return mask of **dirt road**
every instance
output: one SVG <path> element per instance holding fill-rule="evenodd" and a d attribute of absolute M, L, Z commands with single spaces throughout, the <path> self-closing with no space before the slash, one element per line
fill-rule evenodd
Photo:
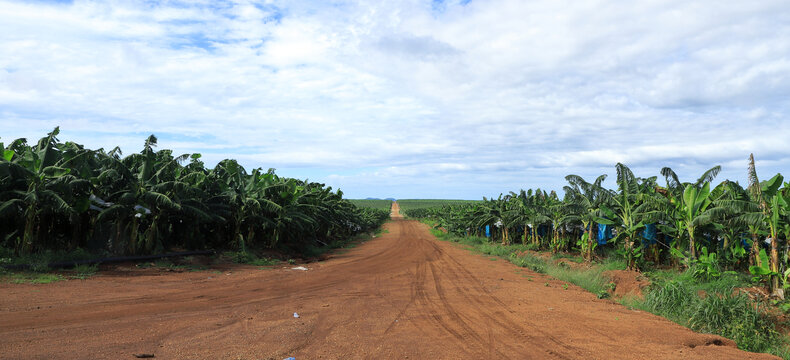
<path fill-rule="evenodd" d="M 562 282 L 435 240 L 424 224 L 395 218 L 384 235 L 321 263 L 308 264 L 308 272 L 279 267 L 265 270 L 247 266 L 217 273 L 212 271 L 156 274 L 134 276 L 106 274 L 82 281 L 76 280 L 44 285 L 0 284 L 0 359 L 134 359 L 133 354 L 154 354 L 157 359 L 282 359 L 293 356 L 297 359 L 500 359 L 760 359 L 773 357 L 737 351 L 731 341 L 715 336 L 695 333 L 656 316 L 628 309 L 571 285 L 565 290 Z"/>

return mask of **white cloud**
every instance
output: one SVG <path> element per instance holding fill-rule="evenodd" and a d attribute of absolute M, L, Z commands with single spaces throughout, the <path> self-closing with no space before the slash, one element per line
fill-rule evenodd
<path fill-rule="evenodd" d="M 351 196 L 474 197 L 527 187 L 561 188 L 566 173 L 596 176 L 621 160 L 651 177 L 663 166 L 677 167 L 692 176 L 720 162 L 725 168 L 721 176 L 745 179 L 742 162 L 753 151 L 767 174 L 790 164 L 785 134 L 789 133 L 790 53 L 790 10 L 784 1 L 736 2 L 704 1 L 594 2 L 496 0 L 463 2 L 298 2 L 256 1 L 143 3 L 75 1 L 72 5 L 0 1 L 0 113 L 6 122 L 2 138 L 38 137 L 60 124 L 63 138 L 106 149 L 121 144 L 126 152 L 137 151 L 148 132 L 160 135 L 160 145 L 181 152 L 205 152 L 207 161 L 235 157 L 249 167 L 276 167 L 286 176 L 290 168 L 321 175 L 313 180 L 332 182 Z"/>

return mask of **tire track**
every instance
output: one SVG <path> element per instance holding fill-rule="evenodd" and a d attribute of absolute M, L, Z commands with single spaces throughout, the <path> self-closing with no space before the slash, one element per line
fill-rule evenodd
<path fill-rule="evenodd" d="M 450 255 L 442 256 L 443 271 L 458 288 L 458 294 L 468 301 L 477 305 L 478 313 L 487 323 L 493 324 L 504 332 L 530 342 L 532 347 L 536 347 L 553 357 L 565 359 L 584 357 L 585 355 L 566 343 L 549 334 L 531 323 L 526 319 L 515 320 L 505 315 L 514 313 L 504 303 L 483 286 L 481 281 Z M 526 350 L 522 348 L 511 347 L 508 349 L 517 352 Z M 564 349 L 563 353 L 558 353 L 555 349 L 557 347 Z M 523 325 L 529 326 L 526 330 Z M 535 333 L 539 334 L 539 336 L 532 335 Z M 547 339 L 549 344 L 545 345 Z"/>

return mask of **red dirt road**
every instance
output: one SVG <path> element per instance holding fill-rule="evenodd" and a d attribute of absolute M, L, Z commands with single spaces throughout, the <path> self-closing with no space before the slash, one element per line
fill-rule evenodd
<path fill-rule="evenodd" d="M 283 359 L 292 355 L 298 359 L 484 359 L 499 358 L 526 359 L 769 359 L 775 357 L 738 351 L 731 341 L 712 335 L 698 334 L 651 314 L 630 310 L 571 285 L 564 291 L 562 282 L 518 268 L 502 260 L 494 261 L 444 242 L 437 241 L 423 224 L 397 218 L 385 226 L 389 233 L 320 263 L 308 264 L 308 272 L 279 267 L 265 270 L 244 266 L 219 274 L 209 271 L 136 276 L 103 274 L 84 281 L 75 280 L 43 285 L 0 284 L 0 359 L 134 359 L 132 354 L 149 353 L 160 359 Z"/>

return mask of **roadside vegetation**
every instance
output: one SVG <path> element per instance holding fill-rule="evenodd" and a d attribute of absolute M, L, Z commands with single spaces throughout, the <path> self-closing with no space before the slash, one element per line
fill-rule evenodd
<path fill-rule="evenodd" d="M 556 269 L 541 258 L 525 254 L 523 250 L 543 251 L 558 256 L 576 256 L 587 264 L 598 264 L 585 270 L 611 267 L 639 271 L 652 280 L 644 299 L 619 299 L 628 305 L 658 314 L 698 331 L 720 334 L 735 340 L 742 349 L 774 353 L 787 358 L 787 343 L 782 333 L 786 326 L 781 320 L 790 306 L 784 296 L 790 274 L 788 243 L 790 235 L 790 186 L 779 173 L 760 182 L 751 155 L 746 167 L 750 183 L 745 186 L 726 180 L 716 185 L 712 184 L 721 167 L 713 167 L 693 181 L 682 182 L 671 168 L 661 168 L 660 176 L 638 177 L 624 164 L 616 164 L 616 189 L 604 187 L 605 174 L 590 182 L 576 175 L 568 175 L 563 198 L 556 193 L 536 189 L 524 190 L 477 202 L 407 209 L 398 201 L 405 216 L 426 220 L 457 241 L 474 243 L 476 251 L 508 258 L 515 263 L 577 284 L 603 297 L 610 281 L 595 274 L 574 279 L 570 274 L 580 272 L 573 268 Z"/>
<path fill-rule="evenodd" d="M 124 156 L 119 148 L 93 150 L 72 142 L 62 142 L 58 139 L 59 129 L 55 129 L 32 145 L 25 139 L 16 139 L 7 144 L 0 143 L 0 265 L 32 264 L 35 270 L 45 270 L 47 263 L 119 255 L 157 254 L 175 249 L 229 251 L 241 253 L 274 251 L 295 256 L 309 256 L 340 245 L 360 234 L 373 231 L 389 218 L 389 210 L 356 206 L 344 198 L 340 190 L 334 191 L 323 184 L 278 176 L 272 168 L 265 172 L 259 168 L 248 171 L 234 160 L 222 160 L 211 169 L 202 162 L 200 154 L 174 155 L 171 150 L 156 150 L 157 138 L 152 135 L 144 141 L 142 151 Z"/>
<path fill-rule="evenodd" d="M 748 272 L 769 289 L 772 295 L 781 299 L 788 284 L 788 238 L 790 234 L 790 183 L 783 183 L 783 175 L 777 174 L 764 182 L 758 180 L 753 158 L 749 158 L 748 169 L 750 184 L 745 188 L 736 182 L 725 180 L 715 187 L 711 184 L 721 168 L 716 165 L 692 182 L 681 182 L 671 168 L 661 169 L 666 184 L 659 184 L 656 176 L 646 178 L 636 177 L 627 166 L 617 163 L 617 189 L 603 187 L 604 174 L 590 183 L 577 175 L 568 175 L 563 199 L 555 191 L 523 190 L 483 201 L 410 209 L 398 201 L 406 216 L 431 220 L 453 235 L 487 237 L 489 241 L 505 245 L 519 243 L 555 253 L 576 251 L 589 262 L 608 249 L 620 256 L 631 270 L 655 267 L 667 267 L 679 270 L 693 268 L 705 277 L 716 277 L 727 271 Z"/>
<path fill-rule="evenodd" d="M 389 200 L 371 199 L 350 199 L 349 202 L 356 206 L 360 208 L 370 208 L 388 211 L 391 209 L 393 201 Z"/>
<path fill-rule="evenodd" d="M 423 209 L 457 205 L 472 204 L 480 202 L 480 200 L 454 200 L 432 199 L 404 199 L 400 200 L 396 200 L 402 212 L 408 210 Z"/>

